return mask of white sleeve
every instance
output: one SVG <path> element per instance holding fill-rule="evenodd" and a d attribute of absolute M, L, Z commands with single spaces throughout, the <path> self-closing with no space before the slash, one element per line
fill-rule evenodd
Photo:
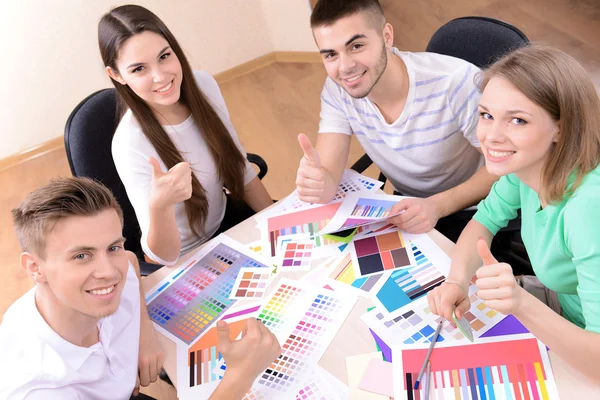
<path fill-rule="evenodd" d="M 240 141 L 229 115 L 227 107 L 217 82 L 210 74 L 204 71 L 194 71 L 194 76 L 198 85 L 207 99 L 211 102 L 217 113 L 227 128 L 236 145 L 246 160 L 246 164 L 244 174 L 244 186 L 254 179 L 257 175 L 249 161 L 247 161 L 247 154 Z"/>
<path fill-rule="evenodd" d="M 464 66 L 456 70 L 451 77 L 452 80 L 449 89 L 448 95 L 449 105 L 455 117 L 460 130 L 465 138 L 475 147 L 481 147 L 476 135 L 476 129 L 479 118 L 477 110 L 481 95 L 478 88 L 475 83 L 476 76 L 480 71 L 476 66 L 465 62 Z"/>
<path fill-rule="evenodd" d="M 354 132 L 353 131 L 346 115 L 344 111 L 342 93 L 340 87 L 328 77 L 325 82 L 321 95 L 321 109 L 320 116 L 319 133 L 342 133 L 350 135 Z"/>
<path fill-rule="evenodd" d="M 149 162 L 149 157 L 153 156 L 157 159 L 163 171 L 169 170 L 153 149 L 154 155 L 143 150 L 151 147 L 150 143 L 141 143 L 143 133 L 134 131 L 138 128 L 120 124 L 112 141 L 112 156 L 119 176 L 126 190 L 129 199 L 134 209 L 142 233 L 141 240 L 142 251 L 153 260 L 164 265 L 174 265 L 178 259 L 172 261 L 164 260 L 152 252 L 147 243 L 150 219 L 149 202 L 152 184 L 152 167 Z M 135 142 L 138 137 L 140 142 Z"/>
<path fill-rule="evenodd" d="M 52 400 L 75 399 L 82 399 L 79 395 L 74 389 L 70 388 L 54 388 L 52 389 L 41 389 L 32 391 L 27 394 L 23 397 L 21 395 L 14 397 L 8 397 L 8 400 Z"/>

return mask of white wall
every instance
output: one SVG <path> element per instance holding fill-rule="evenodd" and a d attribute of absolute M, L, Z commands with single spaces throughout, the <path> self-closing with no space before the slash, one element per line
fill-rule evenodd
<path fill-rule="evenodd" d="M 0 31 L 3 58 L 0 64 L 0 81 L 4 89 L 0 101 L 0 159 L 30 148 L 62 135 L 66 119 L 73 108 L 86 96 L 96 90 L 111 85 L 105 76 L 97 45 L 97 24 L 102 15 L 118 4 L 111 0 L 0 0 Z M 309 26 L 309 8 L 307 0 L 143 0 L 134 2 L 150 9 L 166 22 L 186 52 L 193 67 L 198 67 L 215 74 L 276 50 L 299 51 L 316 51 Z"/>

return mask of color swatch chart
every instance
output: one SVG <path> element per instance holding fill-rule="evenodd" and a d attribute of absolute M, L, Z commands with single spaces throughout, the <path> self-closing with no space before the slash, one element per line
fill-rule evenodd
<path fill-rule="evenodd" d="M 302 233 L 307 233 L 314 237 L 325 226 L 335 214 L 342 203 L 335 203 L 318 207 L 277 216 L 269 218 L 267 221 L 268 240 L 271 246 L 271 255 L 273 258 L 276 254 L 277 237 L 281 236 Z M 315 243 L 318 247 L 325 244 L 319 242 L 324 239 L 316 236 L 317 243 Z"/>
<path fill-rule="evenodd" d="M 351 213 L 351 217 L 346 220 L 340 229 L 346 229 L 374 221 L 390 217 L 392 216 L 391 209 L 399 200 L 385 200 L 369 198 L 359 198 L 356 203 Z"/>
<path fill-rule="evenodd" d="M 262 268 L 241 268 L 236 279 L 229 297 L 232 299 L 259 299 L 263 297 L 273 277 L 269 268 Z"/>
<path fill-rule="evenodd" d="M 387 313 L 378 308 L 361 316 L 362 321 L 371 329 L 388 345 L 422 343 L 429 343 L 440 321 L 446 320 L 432 313 L 425 298 L 422 298 L 409 309 L 400 310 L 392 313 Z M 474 294 L 477 290 L 475 286 L 471 284 L 470 291 L 471 309 L 463 314 L 473 329 L 474 337 L 478 338 L 498 323 L 506 316 L 485 306 L 485 303 Z M 437 341 L 468 341 L 458 328 L 454 328 L 445 321 Z"/>
<path fill-rule="evenodd" d="M 408 266 L 411 264 L 411 263 L 401 231 L 392 231 L 362 238 L 354 240 L 349 246 L 355 270 L 356 276 L 362 276 Z"/>
<path fill-rule="evenodd" d="M 461 344 L 441 343 L 436 346 L 430 356 L 431 366 L 429 399 L 450 399 L 481 400 L 485 399 L 546 400 L 559 399 L 545 346 L 531 335 L 513 335 L 509 340 L 494 338 L 482 338 L 472 344 Z M 417 390 L 412 389 L 427 350 L 427 345 L 407 348 L 393 347 L 394 397 L 398 399 L 420 400 L 423 396 L 423 385 Z"/>
<path fill-rule="evenodd" d="M 206 254 L 195 264 L 187 269 L 148 303 L 148 313 L 158 329 L 173 339 L 189 344 L 197 338 L 227 310 L 236 300 L 229 299 L 232 289 L 240 268 L 247 267 L 260 267 L 270 271 L 267 266 L 224 243 L 219 243 Z"/>
<path fill-rule="evenodd" d="M 425 295 L 436 287 L 442 284 L 445 278 L 441 270 L 437 268 L 417 246 L 412 242 L 410 246 L 415 265 L 392 272 L 376 295 L 377 302 L 385 308 L 387 312 L 393 312 L 409 304 L 415 300 Z"/>
<path fill-rule="evenodd" d="M 358 298 L 343 291 L 333 291 L 322 288 L 313 287 L 305 282 L 299 282 L 282 279 L 281 283 L 264 308 L 260 310 L 258 318 L 277 336 L 282 348 L 282 355 L 268 367 L 255 382 L 253 388 L 258 391 L 270 393 L 276 398 L 297 393 L 305 382 L 353 307 Z"/>
<path fill-rule="evenodd" d="M 311 372 L 306 382 L 301 385 L 301 388 L 296 396 L 296 400 L 312 400 L 316 399 L 325 400 L 345 400 L 349 398 L 349 387 L 318 365 L 316 367 L 311 369 Z"/>
<path fill-rule="evenodd" d="M 357 278 L 355 272 L 350 254 L 346 252 L 346 255 L 342 258 L 333 266 L 331 271 L 328 276 L 332 280 L 349 286 L 357 289 L 361 295 L 366 296 L 377 284 L 383 277 L 384 273 L 377 273 Z"/>
<path fill-rule="evenodd" d="M 281 265 L 281 271 L 309 270 L 310 268 L 314 250 L 314 245 L 312 241 L 298 241 L 294 242 L 288 242 L 283 245 Z"/>
<path fill-rule="evenodd" d="M 217 330 L 216 326 L 209 330 L 195 343 L 188 349 L 187 356 L 188 361 L 187 366 L 188 367 L 189 387 L 205 384 L 212 382 L 218 381 L 222 378 L 215 374 L 213 370 L 217 367 L 217 363 L 220 358 L 217 348 L 218 343 Z M 242 319 L 232 322 L 228 322 L 231 340 L 234 340 L 242 332 L 246 325 L 246 319 Z"/>

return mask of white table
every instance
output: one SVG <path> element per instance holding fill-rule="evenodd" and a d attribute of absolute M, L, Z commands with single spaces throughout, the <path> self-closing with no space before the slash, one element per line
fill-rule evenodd
<path fill-rule="evenodd" d="M 376 351 L 375 343 L 366 325 L 359 318 L 373 303 L 369 300 L 361 297 L 318 364 L 343 382 L 347 383 L 345 364 L 345 357 Z M 592 383 L 550 351 L 550 360 L 561 399 L 593 399 L 600 398 L 600 386 Z M 227 235 L 241 243 L 246 244 L 258 240 L 261 236 L 254 219 L 250 219 L 245 221 L 226 232 Z M 176 344 L 159 333 L 159 339 L 163 347 L 165 354 L 164 368 L 175 385 L 177 381 L 176 360 Z M 174 267 L 164 267 L 143 279 L 143 287 L 146 292 L 171 272 Z M 452 242 L 435 230 L 428 234 L 440 248 L 450 256 L 454 246 Z M 299 278 L 304 274 L 296 272 L 280 274 L 290 278 Z M 180 259 L 179 264 L 185 263 L 194 252 L 193 251 Z M 598 362 L 596 359 L 589 362 Z"/>

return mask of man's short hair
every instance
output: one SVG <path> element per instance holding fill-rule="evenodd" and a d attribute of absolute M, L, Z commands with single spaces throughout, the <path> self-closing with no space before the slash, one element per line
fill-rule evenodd
<path fill-rule="evenodd" d="M 315 28 L 321 26 L 331 25 L 340 19 L 344 18 L 357 13 L 367 13 L 374 24 L 374 26 L 382 28 L 385 23 L 385 18 L 383 10 L 378 0 L 319 0 L 313 10 L 311 17 L 311 28 Z"/>
<path fill-rule="evenodd" d="M 114 209 L 123 224 L 123 216 L 121 208 L 110 190 L 103 185 L 89 178 L 71 177 L 67 178 L 57 178 L 32 192 L 24 199 L 18 207 L 12 210 L 14 227 L 23 251 L 33 253 L 43 258 L 45 257 L 45 239 L 60 219 L 64 217 L 77 216 L 94 216 L 107 209 Z"/>

